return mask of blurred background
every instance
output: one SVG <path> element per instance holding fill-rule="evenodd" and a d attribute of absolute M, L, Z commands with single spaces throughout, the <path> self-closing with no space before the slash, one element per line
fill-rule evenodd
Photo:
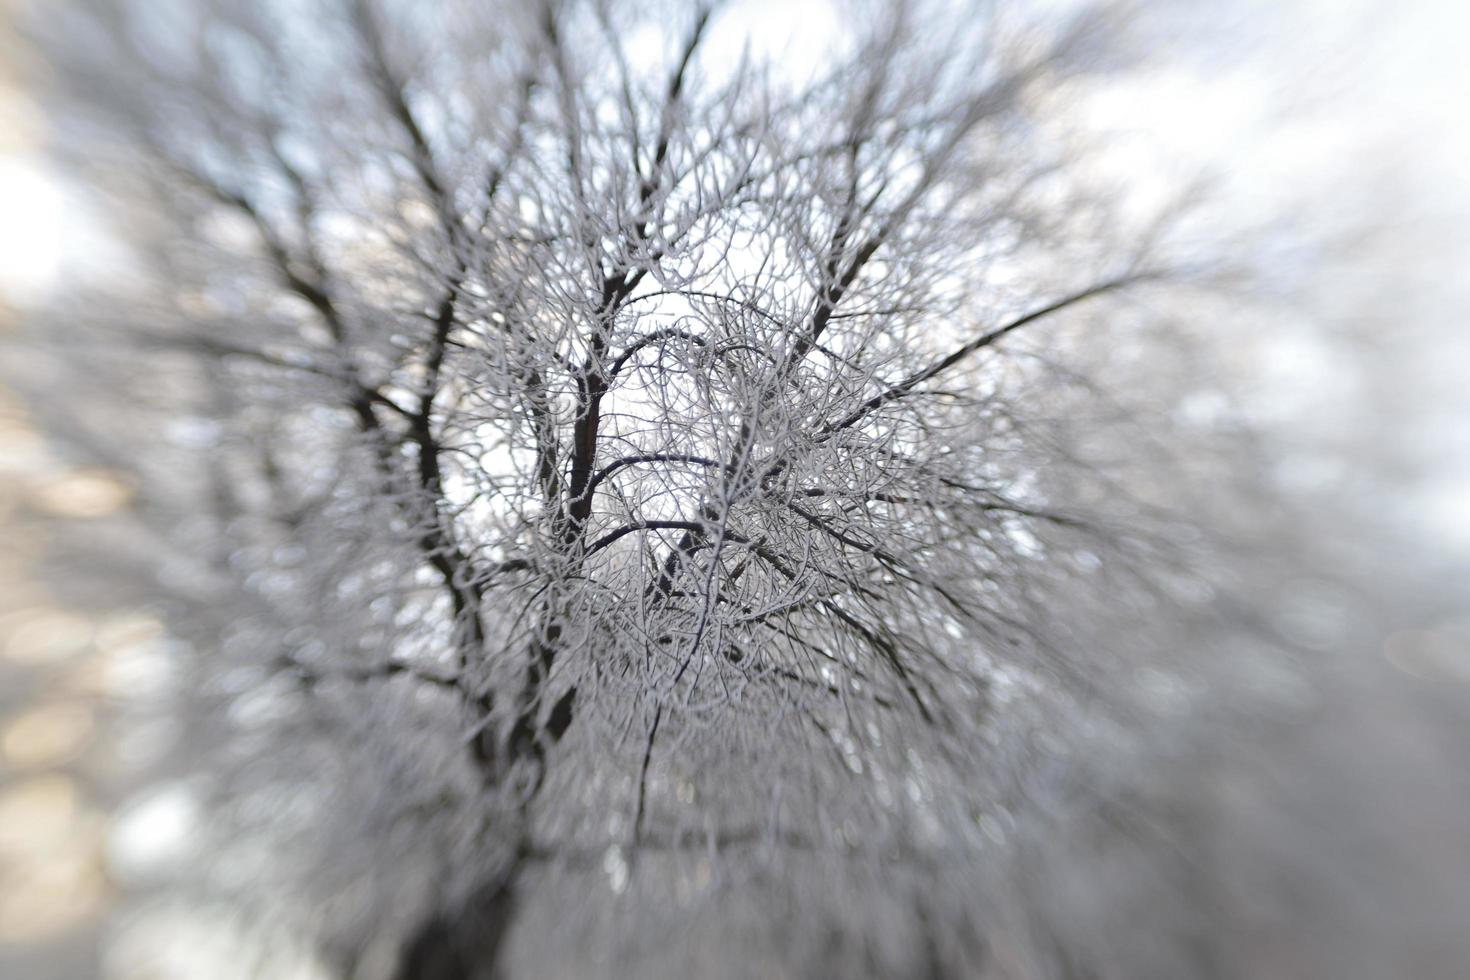
<path fill-rule="evenodd" d="M 1455 0 L 1247 0 L 1202 4 L 1145 1 L 1154 43 L 1191 46 L 1190 70 L 1099 91 L 1076 110 L 1115 144 L 1117 166 L 1138 172 L 1210 160 L 1241 229 L 1284 219 L 1312 249 L 1312 275 L 1279 323 L 1268 325 L 1234 395 L 1272 430 L 1278 484 L 1303 500 L 1326 499 L 1355 519 L 1300 529 L 1305 540 L 1351 571 L 1352 588 L 1303 595 L 1285 617 L 1350 667 L 1323 672 L 1303 721 L 1271 745 L 1250 748 L 1218 819 L 1218 846 L 1239 863 L 1230 886 L 1248 905 L 1253 881 L 1290 874 L 1298 901 L 1264 910 L 1257 947 L 1241 950 L 1241 977 L 1470 977 L 1470 499 L 1470 68 L 1464 55 L 1470 7 Z M 22 321 L 76 281 L 120 275 L 118 236 L 48 157 L 48 120 L 30 86 L 47 68 L 28 45 L 22 22 L 48 16 L 43 0 L 5 0 L 0 95 L 0 359 L 0 540 L 0 975 L 29 980 L 101 977 L 116 980 L 330 975 L 308 956 L 275 946 L 268 966 L 243 920 L 157 898 L 189 868 L 199 801 L 172 765 L 181 726 L 169 707 L 178 678 L 177 649 L 149 602 L 91 586 L 54 554 L 104 553 L 126 540 L 137 488 L 92 455 L 48 437 L 45 399 L 66 400 L 67 390 L 19 393 L 15 373 L 27 370 Z M 821 16 L 819 4 L 788 0 L 755 17 Z"/>

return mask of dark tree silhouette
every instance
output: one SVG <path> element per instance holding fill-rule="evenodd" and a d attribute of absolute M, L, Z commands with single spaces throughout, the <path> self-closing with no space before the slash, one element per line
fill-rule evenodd
<path fill-rule="evenodd" d="M 782 900 L 718 908 L 684 939 L 714 932 L 738 952 L 742 936 L 826 901 L 784 967 L 826 976 L 967 974 L 1093 976 L 1069 940 L 996 899 L 1044 836 L 1023 814 L 1092 812 L 1074 748 L 1104 741 L 1119 771 L 1149 730 L 1139 703 L 1187 697 L 1155 638 L 1128 649 L 1129 620 L 1209 594 L 1185 559 L 1201 538 L 1163 550 L 1162 488 L 1130 468 L 1152 437 L 1093 381 L 1136 382 L 1130 351 L 1156 344 L 1155 370 L 1169 372 L 1167 325 L 1186 272 L 1165 214 L 1104 187 L 1070 124 L 1069 98 L 1097 74 L 1119 69 L 1118 20 L 1107 6 L 1038 14 L 991 3 L 857 3 L 776 60 L 748 6 L 595 2 L 147 2 L 63 3 L 47 26 L 70 109 L 62 134 L 116 192 L 114 217 L 133 224 L 136 275 L 68 334 L 95 338 L 75 359 L 121 410 L 107 422 L 145 484 L 174 628 L 198 647 L 201 746 L 222 791 L 221 839 L 244 850 L 250 888 L 308 910 L 300 920 L 353 976 L 495 976 L 520 918 L 541 923 L 521 961 L 559 969 L 545 946 L 601 920 L 582 905 L 634 895 L 642 912 L 617 948 L 647 950 L 692 897 L 786 881 Z M 1149 396 L 1165 402 L 1185 387 L 1154 378 Z"/>

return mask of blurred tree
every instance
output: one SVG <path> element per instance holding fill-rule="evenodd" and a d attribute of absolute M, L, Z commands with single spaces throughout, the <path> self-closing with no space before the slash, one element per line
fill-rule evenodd
<path fill-rule="evenodd" d="M 816 974 L 943 975 L 980 969 L 982 918 L 1009 914 L 973 887 L 1002 844 L 1024 851 L 1017 815 L 1075 806 L 1071 746 L 1106 740 L 1112 765 L 1126 770 L 1143 697 L 1175 707 L 1190 691 L 1149 643 L 1105 642 L 1161 606 L 1209 597 L 1202 574 L 1174 563 L 1202 539 L 1182 532 L 1165 552 L 1167 481 L 1137 474 L 1151 439 L 1093 381 L 1154 379 L 1124 399 L 1162 416 L 1189 392 L 1169 381 L 1168 298 L 1184 277 L 1165 210 L 1106 189 L 1068 127 L 1070 99 L 1101 73 L 1119 68 L 1116 18 L 1099 5 L 1038 15 L 987 2 L 854 3 L 804 24 L 784 62 L 770 55 L 748 4 L 191 2 L 63 4 L 48 25 L 59 82 L 75 96 L 60 137 L 113 186 L 140 249 L 128 281 L 69 333 L 118 340 L 76 352 L 73 369 L 116 407 L 95 444 L 138 469 L 164 550 L 144 549 L 171 593 L 175 628 L 199 647 L 206 755 L 248 849 L 251 888 L 283 874 L 348 973 L 428 977 L 493 976 L 513 912 L 552 871 L 592 873 L 612 895 L 634 889 L 646 911 L 638 942 L 655 945 L 660 903 L 781 868 L 796 896 L 851 904 L 831 945 L 814 930 Z M 1062 938 L 1026 924 L 990 952 L 1017 975 L 1091 976 Z M 585 894 L 564 892 L 532 932 L 554 941 Z M 722 921 L 729 971 L 750 918 L 782 904 Z M 1048 340 L 1007 355 L 1012 343 L 1036 330 Z M 831 881 L 874 894 L 834 899 Z"/>

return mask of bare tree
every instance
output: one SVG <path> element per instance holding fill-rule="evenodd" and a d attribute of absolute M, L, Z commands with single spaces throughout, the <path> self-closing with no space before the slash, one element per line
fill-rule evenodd
<path fill-rule="evenodd" d="M 1147 548 L 1142 504 L 1087 463 L 1133 446 L 1067 355 L 1108 316 L 1111 347 L 1149 335 L 1150 315 L 1127 302 L 1177 278 L 1157 216 L 1101 193 L 1065 126 L 1068 93 L 1114 62 L 1115 19 L 1099 8 L 1040 17 L 993 3 L 853 3 L 782 62 L 763 53 L 745 6 L 602 2 L 193 2 L 68 4 L 53 15 L 58 76 L 81 95 L 63 133 L 119 191 L 137 228 L 136 276 L 100 316 L 94 382 L 134 388 L 131 438 L 154 518 L 169 539 L 176 628 L 201 648 L 201 693 L 229 737 L 208 765 L 232 776 L 231 799 L 263 798 L 280 847 L 303 846 L 306 893 L 346 971 L 370 975 L 385 954 L 403 977 L 487 976 L 528 876 L 588 867 L 611 890 L 673 891 L 716 876 L 844 866 L 842 882 L 881 882 L 908 911 L 893 953 L 886 938 L 821 952 L 826 970 L 937 975 L 979 962 L 974 915 L 947 902 L 1015 829 L 1013 812 L 1073 792 L 1054 772 L 1072 738 L 1112 737 L 1087 695 L 1133 676 L 1080 636 L 1085 617 L 1057 607 L 1063 583 L 1090 576 L 1154 602 L 1115 557 Z M 1032 948 L 1061 975 L 1084 975 L 1043 936 Z M 798 895 L 835 879 L 793 870 Z M 1008 346 L 1039 331 L 1048 337 L 1009 357 Z"/>

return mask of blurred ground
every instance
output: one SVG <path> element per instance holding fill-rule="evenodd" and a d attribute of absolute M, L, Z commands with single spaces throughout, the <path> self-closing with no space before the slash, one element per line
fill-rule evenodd
<path fill-rule="evenodd" d="M 227 912 L 159 895 L 188 868 L 197 799 L 177 771 L 178 719 L 167 703 L 182 652 L 147 611 L 94 600 L 45 561 L 53 538 L 99 535 L 127 518 L 131 490 L 108 471 L 74 465 L 52 453 L 17 398 L 0 388 L 0 646 L 0 977 L 22 980 L 218 980 L 235 977 L 291 978 L 310 966 L 272 942 L 270 960 L 264 960 L 263 944 Z"/>
<path fill-rule="evenodd" d="M 0 975 L 43 980 L 95 976 L 101 918 L 116 891 L 103 865 L 109 814 L 127 778 L 126 745 L 114 737 L 115 705 L 129 656 L 156 634 L 157 625 L 143 617 L 99 613 L 68 608 L 39 584 L 33 565 L 45 547 L 47 519 L 101 517 L 126 504 L 127 490 L 103 472 L 69 468 L 49 454 L 20 405 L 11 397 L 0 392 L 0 519 L 6 548 L 0 554 Z"/>

